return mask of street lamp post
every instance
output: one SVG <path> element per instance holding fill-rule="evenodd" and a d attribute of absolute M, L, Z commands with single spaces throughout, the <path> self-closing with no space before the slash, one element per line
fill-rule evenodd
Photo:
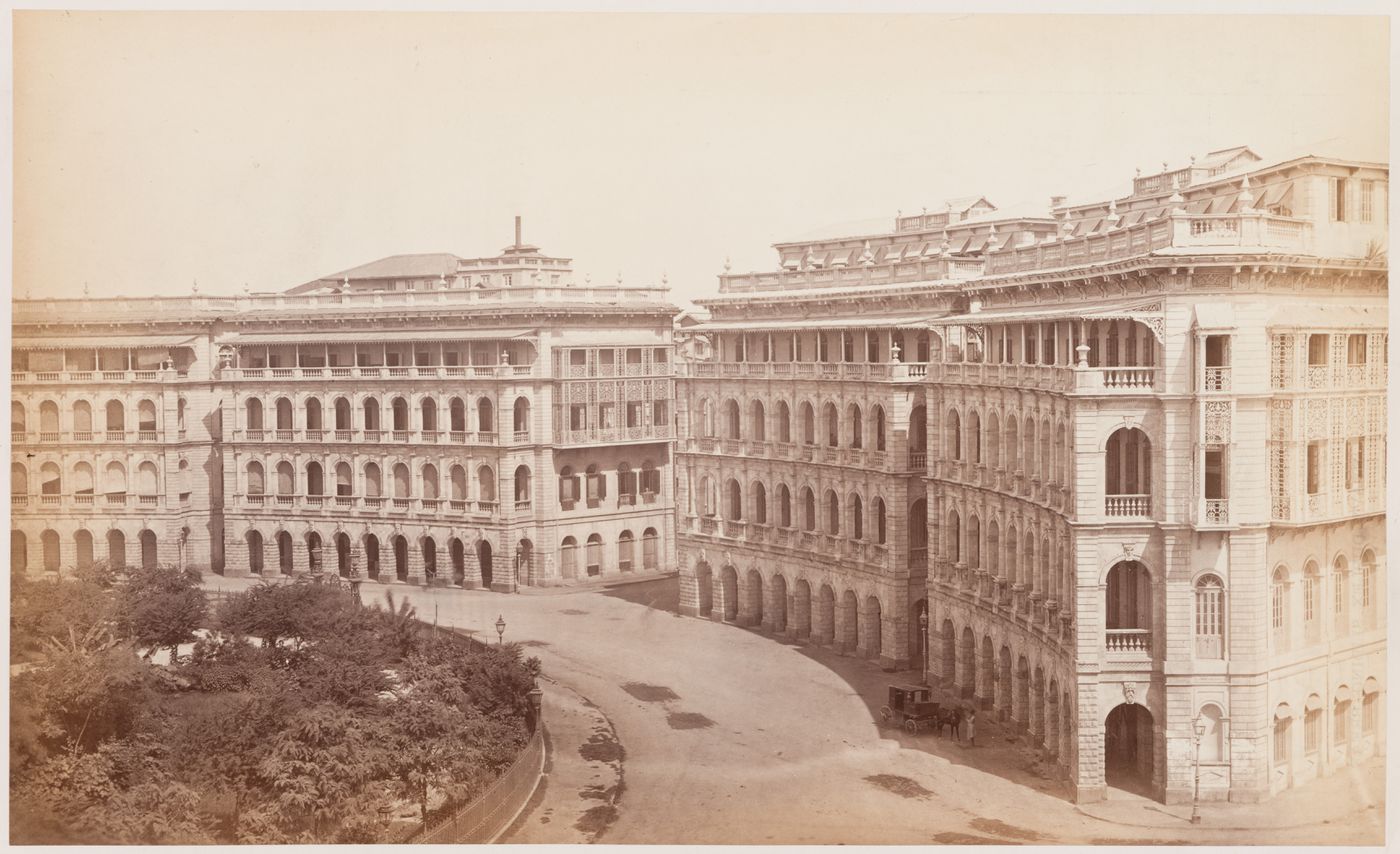
<path fill-rule="evenodd" d="M 1204 718 L 1199 713 L 1193 722 L 1193 727 L 1195 754 L 1195 775 L 1192 810 L 1190 818 L 1190 824 L 1201 824 L 1201 819 L 1199 812 L 1199 792 L 1201 775 L 1200 770 L 1200 748 L 1206 725 Z"/>
<path fill-rule="evenodd" d="M 928 683 L 929 660 L 928 658 L 929 650 L 929 639 L 928 635 L 929 617 L 926 606 L 924 610 L 919 613 L 919 624 L 921 633 L 923 658 L 922 665 L 922 684 L 927 687 Z"/>
<path fill-rule="evenodd" d="M 495 627 L 498 634 L 498 645 L 503 645 L 503 635 L 506 628 L 506 624 L 502 616 L 498 616 L 498 619 L 495 623 Z"/>

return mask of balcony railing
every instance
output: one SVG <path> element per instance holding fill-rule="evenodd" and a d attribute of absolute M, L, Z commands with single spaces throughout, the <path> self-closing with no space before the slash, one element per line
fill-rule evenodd
<path fill-rule="evenodd" d="M 348 366 L 276 368 L 226 367 L 218 369 L 218 379 L 223 380 L 259 380 L 269 377 L 280 379 L 397 379 L 437 379 L 470 377 L 483 378 L 514 378 L 535 376 L 534 365 L 443 366 Z"/>
<path fill-rule="evenodd" d="M 1222 498 L 1217 499 L 1205 499 L 1205 511 L 1204 520 L 1206 524 L 1215 525 L 1224 525 L 1229 523 L 1229 500 Z"/>
<path fill-rule="evenodd" d="M 1205 367 L 1202 379 L 1201 391 L 1210 392 L 1230 391 L 1231 387 L 1231 369 L 1227 367 Z"/>
<path fill-rule="evenodd" d="M 1105 648 L 1109 654 L 1122 657 L 1146 657 L 1151 655 L 1151 631 L 1146 629 L 1107 629 L 1105 636 Z"/>
<path fill-rule="evenodd" d="M 1146 517 L 1150 515 L 1151 509 L 1150 494 L 1120 494 L 1118 495 L 1106 495 L 1105 500 L 1105 515 L 1112 517 Z"/>
<path fill-rule="evenodd" d="M 12 371 L 12 384 L 35 383 L 91 383 L 95 381 L 106 382 L 131 382 L 172 381 L 188 378 L 188 372 L 175 370 L 121 370 L 111 371 L 66 370 L 62 371 Z"/>

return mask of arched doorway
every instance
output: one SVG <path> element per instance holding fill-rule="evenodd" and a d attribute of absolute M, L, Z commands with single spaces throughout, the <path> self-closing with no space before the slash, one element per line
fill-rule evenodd
<path fill-rule="evenodd" d="M 41 547 L 44 571 L 50 573 L 58 573 L 61 564 L 60 541 L 58 533 L 53 530 L 44 530 L 41 535 Z"/>
<path fill-rule="evenodd" d="M 449 552 L 452 568 L 452 585 L 457 586 L 463 586 L 465 579 L 465 549 L 461 539 L 453 537 L 449 542 Z"/>
<path fill-rule="evenodd" d="M 1012 658 L 1010 649 L 1006 646 L 1002 646 L 998 655 L 997 674 L 997 705 L 998 719 L 1004 721 L 1010 718 L 1013 709 L 1012 692 Z"/>
<path fill-rule="evenodd" d="M 864 644 L 866 658 L 878 659 L 882 653 L 882 609 L 880 601 L 875 595 L 867 597 L 863 619 L 865 630 Z"/>
<path fill-rule="evenodd" d="M 364 539 L 364 544 L 366 567 L 366 571 L 369 578 L 379 580 L 380 568 L 379 541 L 375 534 L 367 534 Z"/>
<path fill-rule="evenodd" d="M 483 589 L 491 589 L 493 584 L 493 569 L 492 565 L 493 553 L 492 547 L 489 541 L 484 539 L 479 541 L 477 545 L 478 559 L 481 575 Z"/>
<path fill-rule="evenodd" d="M 713 607 L 712 570 L 708 563 L 700 562 L 696 564 L 695 574 L 697 590 L 697 617 L 712 617 Z"/>
<path fill-rule="evenodd" d="M 794 634 L 797 639 L 804 640 L 810 639 L 812 632 L 812 606 L 810 584 L 804 579 L 799 579 L 794 586 L 795 594 L 793 612 Z"/>
<path fill-rule="evenodd" d="M 279 554 L 279 572 L 284 575 L 291 575 L 293 571 L 292 539 L 290 533 L 282 531 L 277 534 L 276 538 Z"/>
<path fill-rule="evenodd" d="M 1153 720 L 1149 711 L 1140 703 L 1122 703 L 1110 712 L 1105 723 L 1105 775 L 1108 785 L 1150 795 L 1153 775 Z"/>
<path fill-rule="evenodd" d="M 322 569 L 322 541 L 319 533 L 312 531 L 307 534 L 306 539 L 306 543 L 308 554 L 308 561 L 309 571 L 313 574 L 319 574 Z"/>
<path fill-rule="evenodd" d="M 787 586 L 785 578 L 781 575 L 775 575 L 771 581 L 772 587 L 772 605 L 771 624 L 773 632 L 782 633 L 787 631 Z"/>
<path fill-rule="evenodd" d="M 725 622 L 734 622 L 738 615 L 738 605 L 737 572 L 733 566 L 724 566 L 721 572 L 722 595 L 723 601 L 723 612 L 722 617 Z"/>
<path fill-rule="evenodd" d="M 823 584 L 819 591 L 814 630 L 815 639 L 818 644 L 830 645 L 834 642 L 835 610 L 835 597 L 833 589 L 828 584 Z"/>
<path fill-rule="evenodd" d="M 979 673 L 983 683 L 979 693 L 980 707 L 989 709 L 995 707 L 996 697 L 996 679 L 997 675 L 994 646 L 990 636 L 983 635 L 979 666 Z"/>
<path fill-rule="evenodd" d="M 17 529 L 12 529 L 11 542 L 11 567 L 12 575 L 22 575 L 26 573 L 28 558 L 26 537 L 23 532 Z"/>
<path fill-rule="evenodd" d="M 526 585 L 533 586 L 536 581 L 533 571 L 533 542 L 527 538 L 522 538 L 517 545 L 514 575 L 516 586 Z"/>
<path fill-rule="evenodd" d="M 435 540 L 431 537 L 424 537 L 421 542 L 421 549 L 425 578 L 430 583 L 436 579 L 437 571 L 437 546 Z"/>
<path fill-rule="evenodd" d="M 341 531 L 335 537 L 335 541 L 337 556 L 337 566 L 338 574 L 342 577 L 349 578 L 351 571 L 351 545 L 349 535 Z"/>
<path fill-rule="evenodd" d="M 92 566 L 94 553 L 92 533 L 84 529 L 78 529 L 75 533 L 75 564 L 78 569 L 87 569 Z"/>
<path fill-rule="evenodd" d="M 157 565 L 158 558 L 156 533 L 148 529 L 142 531 L 139 536 L 141 552 L 141 565 L 144 570 L 153 570 Z"/>
<path fill-rule="evenodd" d="M 959 647 L 960 670 L 958 682 L 959 695 L 965 698 L 974 698 L 976 685 L 976 654 L 977 650 L 975 636 L 971 627 L 964 627 L 961 635 Z"/>
<path fill-rule="evenodd" d="M 956 645 L 954 624 L 949 620 L 944 620 L 941 631 L 940 666 L 939 676 L 942 683 L 946 685 L 952 685 L 955 679 Z"/>
<path fill-rule="evenodd" d="M 745 608 L 747 625 L 758 626 L 763 623 L 763 579 L 757 570 L 750 569 L 746 575 Z"/>
<path fill-rule="evenodd" d="M 399 535 L 392 538 L 392 544 L 395 561 L 395 572 L 397 581 L 407 582 L 409 569 L 408 562 L 408 545 L 405 536 Z"/>
<path fill-rule="evenodd" d="M 859 605 L 856 595 L 853 591 L 847 590 L 843 593 L 841 602 L 840 651 L 845 652 L 853 652 L 857 649 L 860 637 Z"/>
<path fill-rule="evenodd" d="M 919 599 L 911 604 L 909 613 L 908 652 L 911 669 L 923 671 L 925 667 L 925 652 L 929 627 L 927 620 L 927 610 L 928 604 L 926 599 Z"/>

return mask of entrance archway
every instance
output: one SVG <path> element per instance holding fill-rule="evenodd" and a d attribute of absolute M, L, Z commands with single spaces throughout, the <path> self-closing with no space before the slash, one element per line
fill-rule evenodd
<path fill-rule="evenodd" d="M 955 629 L 951 620 L 944 620 L 941 633 L 940 680 L 947 685 L 954 685 L 955 677 L 956 646 L 955 637 Z"/>
<path fill-rule="evenodd" d="M 460 587 L 465 583 L 465 550 L 461 539 L 454 537 L 449 540 L 449 554 L 452 567 L 452 585 Z"/>
<path fill-rule="evenodd" d="M 828 584 L 823 584 L 819 590 L 817 608 L 813 632 L 817 643 L 824 645 L 830 645 L 834 643 L 835 609 L 835 597 L 833 589 Z"/>
<path fill-rule="evenodd" d="M 810 585 L 805 579 L 800 579 L 795 582 L 794 588 L 795 592 L 793 620 L 795 637 L 800 640 L 809 640 L 812 633 L 812 607 Z"/>
<path fill-rule="evenodd" d="M 1122 703 L 1110 712 L 1105 723 L 1105 777 L 1108 785 L 1150 795 L 1153 775 L 1153 719 L 1151 713 L 1140 703 Z"/>
<path fill-rule="evenodd" d="M 698 616 L 705 617 L 712 617 L 713 607 L 712 571 L 708 563 L 702 562 L 697 564 L 695 574 L 696 578 L 698 603 L 697 608 Z"/>
<path fill-rule="evenodd" d="M 879 599 L 874 595 L 867 597 L 865 611 L 863 618 L 865 633 L 864 643 L 866 658 L 878 659 L 882 653 L 882 608 Z"/>
<path fill-rule="evenodd" d="M 854 592 L 850 590 L 845 590 L 842 596 L 841 605 L 840 652 L 852 653 L 856 651 L 858 646 L 860 635 L 858 600 Z"/>
<path fill-rule="evenodd" d="M 771 622 L 772 630 L 777 633 L 784 633 L 787 629 L 787 586 L 786 579 L 781 575 L 775 575 L 771 581 L 772 587 L 772 606 Z"/>
<path fill-rule="evenodd" d="M 492 548 L 490 542 L 483 539 L 478 542 L 477 549 L 483 589 L 491 589 L 493 582 L 492 555 Z"/>
<path fill-rule="evenodd" d="M 725 565 L 722 569 L 721 575 L 723 612 L 722 617 L 725 622 L 735 622 L 738 615 L 738 602 L 737 573 L 734 567 Z"/>
<path fill-rule="evenodd" d="M 746 575 L 745 608 L 746 615 L 745 625 L 760 626 L 763 620 L 763 603 L 764 593 L 762 577 L 757 570 L 750 569 Z"/>
<path fill-rule="evenodd" d="M 918 599 L 910 605 L 908 641 L 908 651 L 911 669 L 923 671 L 926 640 L 926 635 L 929 629 L 926 619 L 928 603 L 926 599 Z"/>
<path fill-rule="evenodd" d="M 975 636 L 971 627 L 964 627 L 959 643 L 960 671 L 957 682 L 960 696 L 971 699 L 975 696 L 976 684 L 976 656 L 977 650 Z"/>

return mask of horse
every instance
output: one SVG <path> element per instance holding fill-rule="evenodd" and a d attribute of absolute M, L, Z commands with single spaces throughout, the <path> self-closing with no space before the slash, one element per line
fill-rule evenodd
<path fill-rule="evenodd" d="M 941 738 L 945 727 L 950 727 L 953 737 L 959 737 L 963 714 L 962 708 L 946 708 L 939 710 L 934 722 L 935 733 Z"/>

